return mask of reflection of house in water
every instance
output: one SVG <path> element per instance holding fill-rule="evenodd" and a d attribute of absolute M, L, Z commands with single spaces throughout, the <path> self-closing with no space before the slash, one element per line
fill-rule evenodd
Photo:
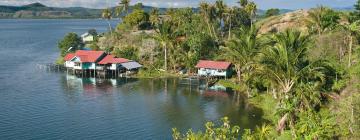
<path fill-rule="evenodd" d="M 202 95 L 206 97 L 215 96 L 219 97 L 223 97 L 228 98 L 229 97 L 229 93 L 228 93 L 225 91 L 220 91 L 208 90 L 204 90 Z"/>
<path fill-rule="evenodd" d="M 112 91 L 114 88 L 126 85 L 126 84 L 131 83 L 137 81 L 137 79 L 129 78 L 110 79 L 92 78 L 81 78 L 74 75 L 68 75 L 70 74 L 66 75 L 66 81 L 68 88 L 83 90 L 88 92 L 100 90 L 105 92 L 110 91 Z"/>
<path fill-rule="evenodd" d="M 231 88 L 227 88 L 223 86 L 219 85 L 216 85 L 206 88 L 206 86 L 200 86 L 202 87 L 200 91 L 200 93 L 204 96 L 214 96 L 225 97 L 229 97 L 229 93 L 232 93 L 233 92 Z"/>

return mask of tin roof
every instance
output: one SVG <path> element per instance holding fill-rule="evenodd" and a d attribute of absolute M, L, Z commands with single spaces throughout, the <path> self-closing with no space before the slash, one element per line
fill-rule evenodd
<path fill-rule="evenodd" d="M 134 69 L 142 67 L 142 65 L 134 61 L 129 61 L 131 62 L 122 63 L 121 65 L 127 69 L 128 70 Z"/>
<path fill-rule="evenodd" d="M 69 61 L 75 57 L 75 53 L 68 53 L 64 58 L 65 61 Z"/>
<path fill-rule="evenodd" d="M 127 62 L 130 60 L 123 58 L 114 58 L 116 57 L 112 55 L 108 55 L 99 62 L 97 63 L 100 64 L 118 64 Z"/>
<path fill-rule="evenodd" d="M 96 62 L 104 53 L 104 51 L 93 51 L 83 50 L 80 50 L 76 51 L 75 55 L 80 58 L 81 62 Z"/>
<path fill-rule="evenodd" d="M 230 62 L 220 61 L 212 61 L 204 60 L 200 60 L 196 66 L 196 68 L 203 68 L 216 69 L 220 69 L 224 70 L 229 68 L 231 64 Z"/>

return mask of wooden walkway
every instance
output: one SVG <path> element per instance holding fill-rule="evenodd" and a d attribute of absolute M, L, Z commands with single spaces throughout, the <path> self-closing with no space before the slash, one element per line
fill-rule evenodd
<path fill-rule="evenodd" d="M 36 64 L 36 68 L 42 70 L 57 72 L 61 72 L 66 71 L 66 69 L 63 65 L 59 65 L 50 63 L 45 63 L 43 64 Z"/>

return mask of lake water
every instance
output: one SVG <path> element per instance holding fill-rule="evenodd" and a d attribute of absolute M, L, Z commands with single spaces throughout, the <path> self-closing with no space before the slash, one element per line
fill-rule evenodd
<path fill-rule="evenodd" d="M 262 111 L 248 104 L 245 98 L 228 90 L 223 91 L 201 90 L 196 86 L 188 86 L 184 81 L 177 79 L 121 79 L 115 80 L 93 79 L 83 79 L 61 73 L 47 72 L 36 67 L 37 63 L 50 63 L 55 61 L 58 55 L 57 43 L 67 32 L 75 32 L 80 34 L 93 27 L 100 32 L 106 32 L 107 22 L 100 20 L 0 20 L 0 139 L 171 139 L 171 128 L 175 127 L 182 131 L 192 128 L 197 131 L 202 129 L 205 122 L 217 120 L 224 116 L 228 116 L 233 124 L 239 125 L 243 128 L 251 128 L 263 122 L 261 118 Z M 114 26 L 117 21 L 113 21 Z"/>

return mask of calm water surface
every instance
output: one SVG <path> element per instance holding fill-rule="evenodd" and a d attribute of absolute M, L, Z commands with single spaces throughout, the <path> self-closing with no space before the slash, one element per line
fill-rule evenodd
<path fill-rule="evenodd" d="M 177 79 L 120 79 L 116 80 L 86 79 L 78 78 L 61 73 L 46 72 L 35 67 L 37 63 L 53 63 L 58 56 L 57 43 L 66 33 L 71 32 L 82 33 L 93 27 L 100 32 L 106 32 L 107 22 L 99 20 L 0 20 L 0 139 L 7 139 L 171 139 L 171 128 L 176 127 L 182 131 L 192 128 L 197 131 L 203 129 L 204 122 L 217 120 L 224 116 L 229 116 L 233 124 L 239 125 L 243 128 L 251 128 L 263 122 L 261 118 L 262 111 L 246 103 L 245 98 L 238 96 L 229 90 L 221 91 L 200 90 L 197 86 L 184 85 L 184 81 Z"/>

